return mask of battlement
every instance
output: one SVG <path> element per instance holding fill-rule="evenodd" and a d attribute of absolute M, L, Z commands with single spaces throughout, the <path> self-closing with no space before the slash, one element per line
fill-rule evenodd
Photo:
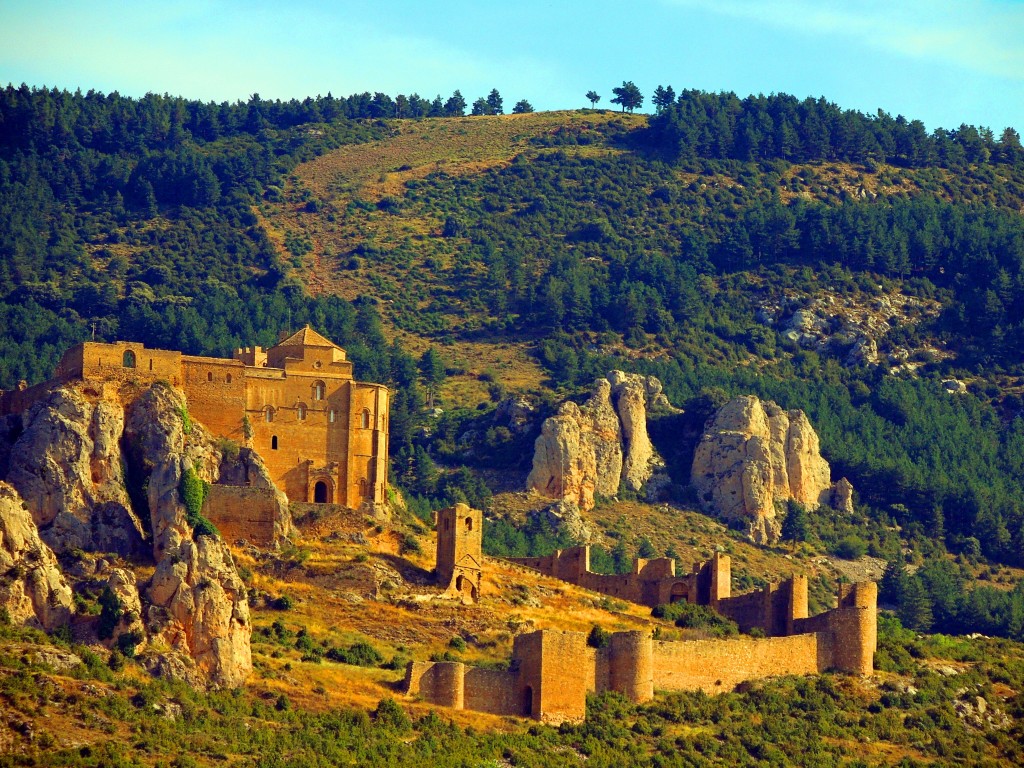
<path fill-rule="evenodd" d="M 543 630 L 516 636 L 508 670 L 498 671 L 477 669 L 458 662 L 410 662 L 406 671 L 405 692 L 435 704 L 502 715 L 525 716 L 548 722 L 579 721 L 585 717 L 587 692 L 617 691 L 635 703 L 652 699 L 655 689 L 669 691 L 702 690 L 708 693 L 728 692 L 744 681 L 789 674 L 817 674 L 831 669 L 852 674 L 871 674 L 875 640 L 877 586 L 871 582 L 840 588 L 840 607 L 814 617 L 792 619 L 793 634 L 761 638 L 746 636 L 720 640 L 654 641 L 649 631 L 613 632 L 605 649 L 589 647 L 584 633 Z M 791 580 L 788 587 L 754 593 L 767 602 L 765 595 L 786 595 L 787 605 L 799 605 L 800 581 Z"/>

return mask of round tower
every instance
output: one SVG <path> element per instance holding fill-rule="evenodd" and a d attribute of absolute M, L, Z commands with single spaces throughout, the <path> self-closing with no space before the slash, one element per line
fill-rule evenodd
<path fill-rule="evenodd" d="M 644 702 L 653 698 L 653 643 L 651 633 L 643 631 L 628 631 L 611 634 L 609 649 L 609 687 L 614 691 L 620 692 L 633 702 Z"/>

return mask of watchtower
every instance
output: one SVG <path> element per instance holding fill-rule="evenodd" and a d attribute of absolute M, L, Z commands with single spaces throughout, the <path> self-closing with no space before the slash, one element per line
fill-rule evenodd
<path fill-rule="evenodd" d="M 437 514 L 437 537 L 436 570 L 437 583 L 446 587 L 448 593 L 462 597 L 464 601 L 472 602 L 479 598 L 482 579 L 482 513 L 463 503 L 458 503 L 454 506 L 441 510 Z"/>

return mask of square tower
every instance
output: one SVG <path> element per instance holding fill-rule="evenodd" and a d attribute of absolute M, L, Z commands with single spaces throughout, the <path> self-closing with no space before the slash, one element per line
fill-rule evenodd
<path fill-rule="evenodd" d="M 458 503 L 454 506 L 441 510 L 437 514 L 437 537 L 436 570 L 437 584 L 446 587 L 448 593 L 459 596 L 468 601 L 474 601 L 479 598 L 482 579 L 482 513 L 463 503 Z"/>

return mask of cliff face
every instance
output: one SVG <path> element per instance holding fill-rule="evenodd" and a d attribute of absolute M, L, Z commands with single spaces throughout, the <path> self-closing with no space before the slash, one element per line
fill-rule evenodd
<path fill-rule="evenodd" d="M 18 623 L 29 623 L 51 631 L 67 624 L 72 617 L 72 593 L 50 548 L 41 541 L 31 515 L 14 489 L 8 483 L 0 482 L 0 608 L 5 609 L 10 619 Z"/>
<path fill-rule="evenodd" d="M 755 543 L 770 543 L 778 540 L 782 521 L 776 516 L 776 502 L 795 500 L 810 509 L 832 502 L 833 496 L 829 466 L 820 453 L 819 439 L 805 414 L 799 410 L 784 411 L 772 402 L 762 402 L 755 396 L 736 397 L 721 408 L 708 423 L 694 455 L 690 479 L 706 508 L 726 520 L 744 524 Z M 847 481 L 842 487 L 844 501 L 848 502 L 852 489 Z"/>
<path fill-rule="evenodd" d="M 640 491 L 665 464 L 654 449 L 647 432 L 647 412 L 650 405 L 667 406 L 658 379 L 614 371 L 606 378 L 597 380 L 590 398 L 581 406 L 571 402 L 563 403 L 557 414 L 544 422 L 541 435 L 536 442 L 532 469 L 527 481 L 527 488 L 544 496 L 577 504 L 584 512 L 594 507 L 594 495 L 614 496 L 622 483 L 631 490 Z"/>
<path fill-rule="evenodd" d="M 74 558 L 74 551 L 113 553 L 137 561 L 151 557 L 156 566 L 152 579 L 139 585 L 129 569 L 113 568 L 103 574 L 125 615 L 109 642 L 130 631 L 144 637 L 139 652 L 156 639 L 169 653 L 147 652 L 151 668 L 177 670 L 190 679 L 229 687 L 242 683 L 251 670 L 249 614 L 245 587 L 238 575 L 229 550 L 219 536 L 195 534 L 181 497 L 182 476 L 190 470 L 207 483 L 238 480 L 272 490 L 279 506 L 275 527 L 283 536 L 291 530 L 285 497 L 274 487 L 258 455 L 243 449 L 229 459 L 222 455 L 214 438 L 199 423 L 188 424 L 185 396 L 168 386 L 157 384 L 137 394 L 103 386 L 100 391 L 71 387 L 54 390 L 22 415 L 22 429 L 9 452 L 7 484 L 0 484 L 0 571 L 20 574 L 0 588 L 0 602 L 17 621 L 33 621 L 50 630 L 71 620 L 71 593 L 53 552 Z M 133 510 L 128 484 L 138 488 Z"/>

